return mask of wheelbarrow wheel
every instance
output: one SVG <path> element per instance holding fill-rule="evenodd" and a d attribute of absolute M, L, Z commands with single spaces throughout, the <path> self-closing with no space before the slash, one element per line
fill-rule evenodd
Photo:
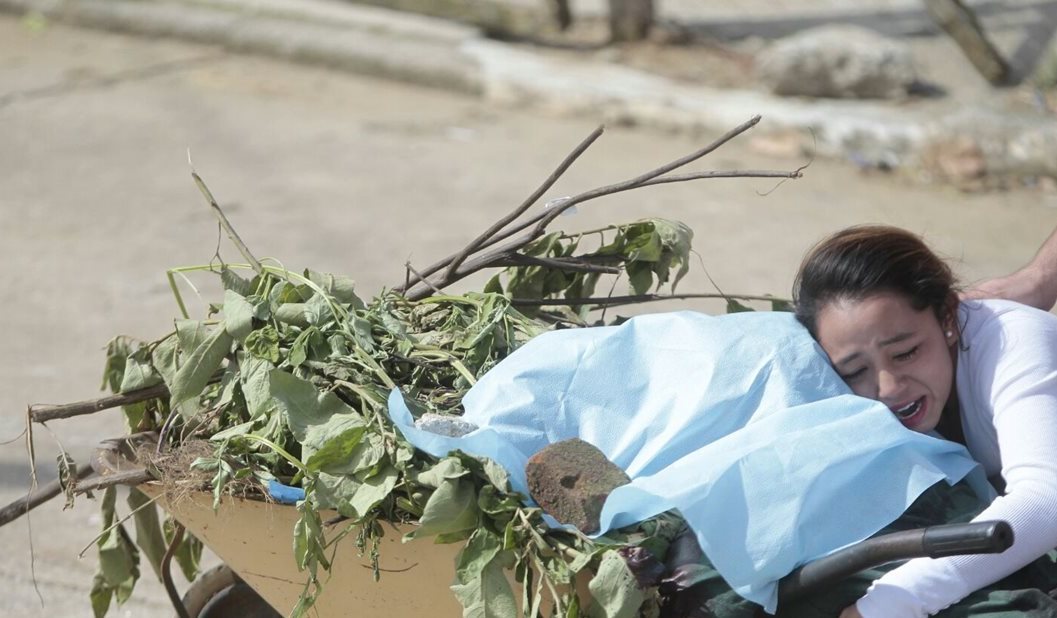
<path fill-rule="evenodd" d="M 227 566 L 222 564 L 199 575 L 186 592 L 182 600 L 188 616 L 192 618 L 284 618 Z"/>

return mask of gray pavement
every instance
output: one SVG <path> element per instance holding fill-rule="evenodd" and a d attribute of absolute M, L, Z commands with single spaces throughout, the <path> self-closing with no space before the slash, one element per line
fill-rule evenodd
<path fill-rule="evenodd" d="M 680 23 L 683 28 L 716 38 L 777 37 L 805 27 L 838 21 L 862 24 L 911 40 L 925 79 L 941 85 L 947 96 L 899 102 L 798 100 L 771 96 L 756 88 L 717 88 L 687 82 L 608 61 L 605 54 L 553 54 L 550 50 L 491 41 L 475 28 L 431 18 L 332 0 L 309 0 L 296 3 L 261 0 L 0 0 L 0 8 L 16 13 L 33 12 L 70 23 L 153 36 L 168 36 L 215 44 L 232 51 L 258 53 L 472 94 L 487 102 L 673 130 L 720 130 L 737 122 L 749 109 L 768 118 L 768 131 L 800 131 L 820 154 L 853 159 L 865 165 L 899 165 L 916 168 L 934 145 L 969 137 L 982 146 L 988 169 L 996 174 L 1057 176 L 1057 122 L 1051 109 L 1025 89 L 993 90 L 977 76 L 951 42 L 937 33 L 919 3 L 911 0 L 875 0 L 868 2 L 799 0 L 735 2 L 665 1 L 658 4 L 661 19 Z M 1057 3 L 1020 0 L 998 0 L 974 3 L 997 46 L 1025 73 L 1045 54 L 1057 25 Z M 597 2 L 574 3 L 577 12 L 597 15 L 602 6 Z M 512 5 L 542 9 L 542 1 L 509 0 Z"/>
<path fill-rule="evenodd" d="M 569 117 L 502 105 L 490 99 L 235 53 L 221 45 L 122 35 L 0 15 L 0 288 L 7 292 L 0 360 L 0 441 L 15 440 L 0 446 L 0 505 L 25 492 L 29 468 L 20 435 L 27 403 L 65 403 L 98 395 L 104 343 L 118 333 L 150 340 L 168 331 L 177 310 L 164 275 L 166 268 L 210 262 L 219 244 L 223 256 L 235 259 L 188 175 L 187 152 L 251 248 L 289 266 L 349 274 L 366 296 L 402 280 L 405 260 L 421 265 L 451 252 L 522 200 L 606 114 L 599 110 Z M 1057 194 L 1042 189 L 966 194 L 944 187 L 917 184 L 897 176 L 866 174 L 840 159 L 817 159 L 799 181 L 724 180 L 672 185 L 619 195 L 587 205 L 560 224 L 571 231 L 648 216 L 680 219 L 696 230 L 695 247 L 713 279 L 727 292 L 785 294 L 803 250 L 827 231 L 862 221 L 888 222 L 924 232 L 968 280 L 1007 272 L 1024 261 L 1057 222 Z M 84 500 L 71 512 L 52 502 L 27 520 L 0 529 L 5 558 L 0 567 L 0 616 L 91 616 L 86 595 L 94 568 L 91 552 L 77 559 L 100 527 L 94 504 Z M 548 199 L 624 179 L 690 152 L 708 141 L 715 132 L 658 132 L 614 125 L 555 186 Z M 115 415 L 102 413 L 35 431 L 42 482 L 51 478 L 56 438 L 82 462 L 97 440 L 123 432 Z M 708 157 L 694 169 L 797 168 L 806 160 L 761 154 L 753 132 Z M 128 605 L 112 616 L 171 616 L 159 587 L 148 575 Z M 680 290 L 712 291 L 701 267 L 696 264 Z M 31 585 L 30 538 L 43 607 Z M 676 306 L 719 311 L 713 303 L 685 303 Z M 204 302 L 194 301 L 191 313 L 204 315 Z M 737 123 L 757 111 L 745 107 Z M 260 542 L 290 543 L 287 537 Z"/>

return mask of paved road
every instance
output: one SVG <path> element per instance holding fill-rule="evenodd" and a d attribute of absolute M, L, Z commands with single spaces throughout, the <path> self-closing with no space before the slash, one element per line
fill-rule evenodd
<path fill-rule="evenodd" d="M 163 272 L 169 267 L 209 262 L 218 246 L 217 227 L 188 175 L 187 151 L 250 247 L 287 265 L 346 273 L 358 279 L 363 295 L 400 281 L 405 260 L 421 265 L 453 250 L 521 200 L 594 125 L 590 120 L 569 120 L 486 106 L 474 100 L 428 90 L 223 53 L 207 46 L 148 40 L 54 27 L 37 29 L 9 16 L 0 16 L 0 288 L 6 293 L 0 354 L 0 442 L 18 437 L 27 402 L 67 402 L 97 395 L 105 341 L 119 333 L 150 339 L 166 331 L 177 311 Z M 696 232 L 696 248 L 712 277 L 728 292 L 785 294 L 803 250 L 824 233 L 855 222 L 885 221 L 925 232 L 969 279 L 1003 272 L 1023 261 L 1057 221 L 1057 196 L 1031 191 L 969 195 L 885 176 L 865 176 L 841 163 L 816 161 L 803 179 L 775 188 L 772 181 L 725 180 L 666 186 L 593 203 L 562 223 L 572 230 L 653 215 L 685 220 Z M 92 554 L 76 558 L 100 527 L 88 501 L 65 513 L 54 503 L 36 512 L 31 520 L 42 608 L 31 583 L 29 530 L 24 520 L 0 530 L 5 559 L 0 565 L 0 614 L 11 616 L 91 616 L 86 594 L 94 568 Z M 567 194 L 635 175 L 703 145 L 710 138 L 612 128 L 551 193 Z M 98 440 L 122 431 L 116 417 L 101 415 L 54 425 L 55 436 L 81 460 Z M 768 158 L 749 147 L 747 138 L 715 152 L 700 168 L 796 168 L 802 160 Z M 0 504 L 25 492 L 28 470 L 24 445 L 17 441 L 0 446 Z M 114 616 L 170 616 L 159 586 L 145 578 L 133 601 Z M 53 437 L 39 428 L 36 434 L 42 481 L 52 478 Z M 699 267 L 683 283 L 684 290 L 711 290 Z M 238 259 L 226 242 L 220 242 L 223 257 Z M 716 305 L 686 305 L 714 312 Z"/>

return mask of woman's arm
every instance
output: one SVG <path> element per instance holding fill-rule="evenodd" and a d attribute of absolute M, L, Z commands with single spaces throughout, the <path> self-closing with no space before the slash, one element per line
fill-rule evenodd
<path fill-rule="evenodd" d="M 1057 230 L 1056 228 L 1044 242 L 1032 260 L 1022 268 L 1008 275 L 983 281 L 966 291 L 963 297 L 969 299 L 999 298 L 1019 302 L 1048 312 L 1057 302 Z"/>

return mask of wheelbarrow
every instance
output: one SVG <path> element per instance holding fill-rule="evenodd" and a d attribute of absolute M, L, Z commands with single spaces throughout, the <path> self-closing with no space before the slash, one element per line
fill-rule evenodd
<path fill-rule="evenodd" d="M 296 507 L 254 499 L 226 496 L 214 511 L 212 492 L 195 492 L 175 503 L 167 500 L 161 483 L 150 481 L 137 485 L 223 561 L 223 565 L 202 574 L 191 586 L 182 600 L 188 618 L 275 618 L 295 606 L 304 588 L 305 575 L 297 570 L 290 533 L 299 516 Z M 320 617 L 344 616 L 354 612 L 357 618 L 387 618 L 394 616 L 460 617 L 463 613 L 450 588 L 458 544 L 435 544 L 428 540 L 400 541 L 414 527 L 409 525 L 393 525 L 379 547 L 380 580 L 375 582 L 372 565 L 349 547 L 337 554 L 314 609 Z M 1010 547 L 1014 540 L 1012 528 L 1004 521 L 941 525 L 899 532 L 868 539 L 798 568 L 779 582 L 779 604 L 822 589 L 858 571 L 895 561 L 921 557 L 938 557 L 982 553 L 999 553 Z M 111 440 L 98 451 L 92 462 L 101 475 L 129 474 L 130 464 Z M 576 582 L 581 596 L 588 595 L 585 576 Z M 321 514 L 324 521 L 337 513 Z"/>

